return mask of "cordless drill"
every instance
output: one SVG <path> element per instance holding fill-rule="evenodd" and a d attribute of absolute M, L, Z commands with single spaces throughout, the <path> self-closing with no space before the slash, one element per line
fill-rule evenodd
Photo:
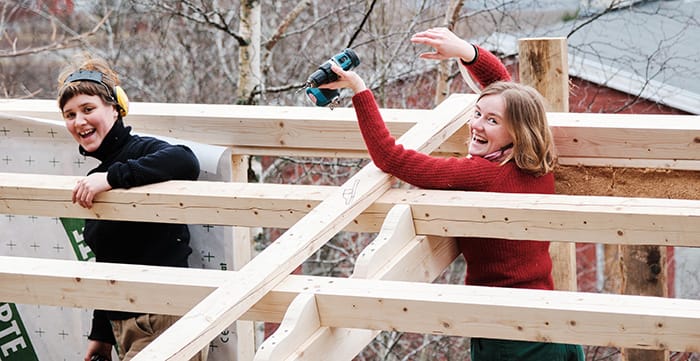
<path fill-rule="evenodd" d="M 353 49 L 347 48 L 342 52 L 334 56 L 324 63 L 313 73 L 309 77 L 306 82 L 306 94 L 313 103 L 318 106 L 329 106 L 331 109 L 338 105 L 339 97 L 339 91 L 336 89 L 319 89 L 318 86 L 338 80 L 337 75 L 330 69 L 334 63 L 346 71 L 347 71 L 359 65 L 360 61 Z"/>

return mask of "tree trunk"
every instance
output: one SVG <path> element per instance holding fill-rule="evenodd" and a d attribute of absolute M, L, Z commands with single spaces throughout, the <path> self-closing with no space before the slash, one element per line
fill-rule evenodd
<path fill-rule="evenodd" d="M 237 90 L 237 104 L 255 104 L 257 101 L 253 95 L 253 91 L 261 85 L 261 60 L 260 56 L 261 42 L 261 5 L 259 0 L 249 0 L 241 2 L 240 13 L 240 33 L 247 41 L 247 45 L 239 47 L 239 74 Z"/>

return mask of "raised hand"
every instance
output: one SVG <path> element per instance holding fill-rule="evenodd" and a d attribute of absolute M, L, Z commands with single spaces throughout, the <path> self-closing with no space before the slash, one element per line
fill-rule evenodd
<path fill-rule="evenodd" d="M 462 39 L 446 28 L 442 27 L 438 28 L 433 28 L 414 34 L 410 41 L 417 44 L 427 45 L 433 47 L 435 51 L 420 53 L 420 57 L 424 59 L 441 60 L 452 58 L 460 58 L 466 62 L 470 62 L 474 60 L 476 52 L 473 46 L 469 43 Z"/>

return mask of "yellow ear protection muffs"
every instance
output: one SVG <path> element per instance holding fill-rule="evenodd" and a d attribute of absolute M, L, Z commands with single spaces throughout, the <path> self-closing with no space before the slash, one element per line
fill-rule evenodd
<path fill-rule="evenodd" d="M 67 84 L 77 81 L 89 81 L 101 84 L 105 87 L 112 98 L 118 106 L 118 110 L 121 117 L 125 117 L 128 113 L 129 101 L 125 91 L 119 86 L 111 87 L 103 81 L 104 74 L 98 71 L 85 70 L 81 69 L 69 75 L 63 84 Z"/>

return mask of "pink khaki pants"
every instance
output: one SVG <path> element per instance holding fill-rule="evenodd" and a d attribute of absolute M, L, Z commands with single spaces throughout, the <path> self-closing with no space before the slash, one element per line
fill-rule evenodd
<path fill-rule="evenodd" d="M 111 321 L 114 335 L 117 343 L 116 346 L 118 357 L 123 361 L 129 361 L 139 352 L 179 319 L 179 316 L 149 314 L 145 314 L 137 317 L 123 320 L 115 320 Z M 206 347 L 189 360 L 191 361 L 206 361 L 208 354 L 208 347 Z"/>

